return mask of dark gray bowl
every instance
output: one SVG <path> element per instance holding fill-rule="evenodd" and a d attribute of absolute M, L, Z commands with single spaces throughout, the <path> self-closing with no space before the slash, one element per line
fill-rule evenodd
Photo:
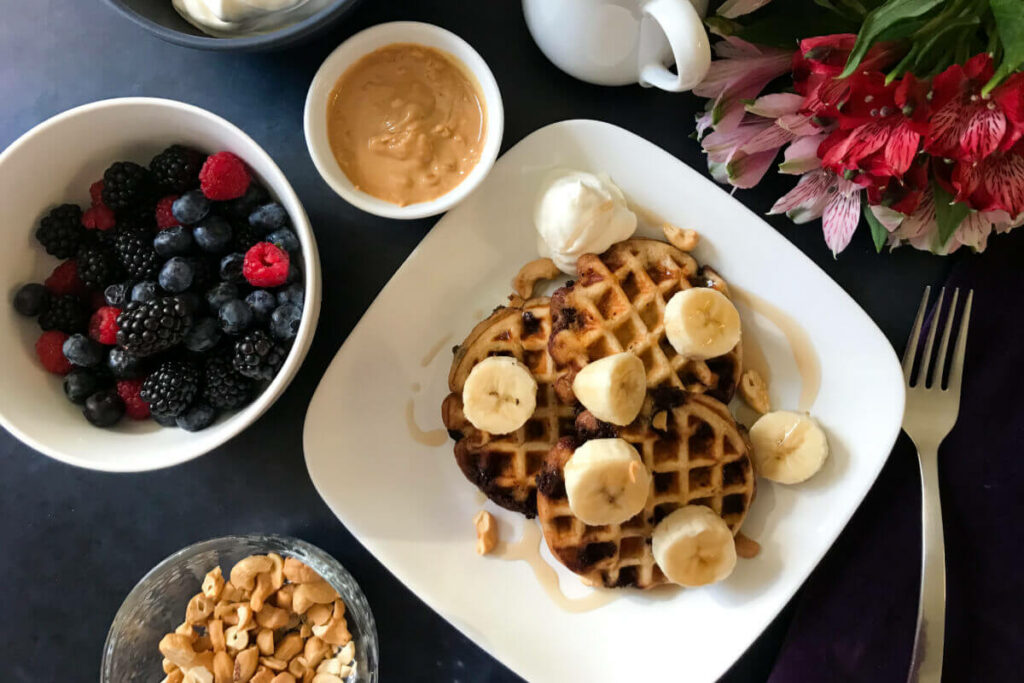
<path fill-rule="evenodd" d="M 227 51 L 258 51 L 286 47 L 310 38 L 328 28 L 362 0 L 336 0 L 312 16 L 273 32 L 248 37 L 228 38 L 211 37 L 203 33 L 183 19 L 175 10 L 170 0 L 103 0 L 109 5 L 132 21 L 163 40 L 190 48 Z"/>

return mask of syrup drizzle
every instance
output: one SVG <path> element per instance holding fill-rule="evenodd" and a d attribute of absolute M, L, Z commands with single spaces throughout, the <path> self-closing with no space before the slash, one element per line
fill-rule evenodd
<path fill-rule="evenodd" d="M 448 435 L 445 429 L 424 430 L 419 427 L 415 420 L 415 408 L 413 398 L 408 398 L 406 405 L 406 409 L 405 413 L 407 426 L 410 436 L 417 442 L 423 445 L 431 447 L 437 447 L 445 444 L 448 440 Z"/>

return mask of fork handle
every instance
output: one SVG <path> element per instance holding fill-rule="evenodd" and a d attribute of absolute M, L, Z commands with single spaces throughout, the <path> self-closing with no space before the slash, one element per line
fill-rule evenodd
<path fill-rule="evenodd" d="M 937 447 L 918 451 L 922 482 L 922 574 L 916 634 L 908 682 L 913 683 L 941 683 L 945 622 L 945 562 L 944 537 L 937 465 Z"/>

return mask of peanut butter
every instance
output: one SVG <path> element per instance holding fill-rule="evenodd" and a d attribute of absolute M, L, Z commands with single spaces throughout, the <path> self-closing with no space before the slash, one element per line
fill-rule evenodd
<path fill-rule="evenodd" d="M 415 44 L 391 44 L 364 56 L 344 73 L 333 90 L 328 102 L 327 132 L 332 151 L 339 165 L 356 188 L 380 199 L 402 206 L 434 199 L 446 193 L 463 181 L 480 159 L 486 124 L 485 104 L 474 81 L 453 58 L 435 49 Z"/>

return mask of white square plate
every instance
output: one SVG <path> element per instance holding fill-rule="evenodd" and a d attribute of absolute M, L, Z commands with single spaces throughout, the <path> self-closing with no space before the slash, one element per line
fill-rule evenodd
<path fill-rule="evenodd" d="M 507 151 L 475 194 L 442 218 L 385 287 L 339 351 L 313 397 L 305 423 L 304 446 L 310 477 L 327 504 L 369 551 L 429 605 L 502 662 L 530 681 L 713 681 L 727 669 L 784 606 L 837 537 L 879 473 L 900 430 L 904 397 L 900 367 L 888 341 L 856 303 L 817 267 L 762 220 L 708 180 L 656 146 L 618 127 L 595 121 L 564 121 L 538 130 Z M 455 465 L 451 442 L 440 432 L 414 439 L 407 412 L 423 430 L 440 430 L 440 405 L 446 394 L 451 345 L 459 344 L 474 324 L 510 293 L 510 281 L 522 263 L 537 257 L 531 210 L 543 175 L 556 166 L 608 172 L 634 204 L 702 234 L 697 260 L 713 265 L 730 282 L 788 312 L 810 336 L 821 365 L 821 388 L 811 411 L 828 432 L 833 453 L 820 473 L 802 485 L 787 487 L 760 480 L 756 499 L 743 529 L 763 547 L 757 558 L 742 561 L 726 582 L 702 589 L 649 593 L 633 591 L 599 609 L 582 613 L 566 612 L 550 600 L 526 563 L 475 556 L 472 519 L 482 500 Z M 793 356 L 779 328 L 742 306 L 744 334 L 755 334 L 772 368 L 772 400 L 777 408 L 795 408 L 802 384 Z M 499 527 L 505 540 L 517 539 L 524 522 L 516 515 L 501 510 Z M 559 565 L 562 590 L 573 597 L 590 591 Z"/>

